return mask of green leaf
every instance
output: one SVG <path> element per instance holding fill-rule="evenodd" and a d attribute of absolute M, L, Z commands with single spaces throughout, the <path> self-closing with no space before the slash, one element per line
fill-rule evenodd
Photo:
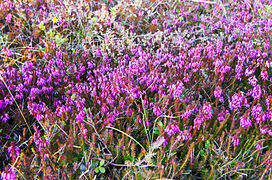
<path fill-rule="evenodd" d="M 161 127 L 163 127 L 163 123 L 160 121 L 159 120 L 158 125 Z"/>
<path fill-rule="evenodd" d="M 201 156 L 204 156 L 205 153 L 204 150 L 201 150 L 200 152 Z"/>
<path fill-rule="evenodd" d="M 205 148 L 208 148 L 210 144 L 210 141 L 208 139 L 205 144 Z"/>
<path fill-rule="evenodd" d="M 100 166 L 103 166 L 105 162 L 106 161 L 102 160 L 100 162 Z"/>
<path fill-rule="evenodd" d="M 154 130 L 154 134 L 160 135 L 159 134 L 159 132 L 158 127 L 155 127 Z"/>
<path fill-rule="evenodd" d="M 105 168 L 103 167 L 99 167 L 99 169 L 101 173 L 105 173 Z"/>
<path fill-rule="evenodd" d="M 99 173 L 99 169 L 100 171 L 99 167 L 96 167 L 95 170 L 96 173 Z"/>

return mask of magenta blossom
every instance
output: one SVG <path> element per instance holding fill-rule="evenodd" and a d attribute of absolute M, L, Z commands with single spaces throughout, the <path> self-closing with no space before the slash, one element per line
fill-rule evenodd
<path fill-rule="evenodd" d="M 252 125 L 252 123 L 250 119 L 250 113 L 248 110 L 240 119 L 240 126 L 242 126 L 244 128 L 251 127 Z"/>
<path fill-rule="evenodd" d="M 238 146 L 239 144 L 239 138 L 238 138 L 234 136 L 233 135 L 232 140 L 233 146 Z"/>
<path fill-rule="evenodd" d="M 155 104 L 153 108 L 153 113 L 158 116 L 161 115 L 161 111 L 157 104 Z"/>
<path fill-rule="evenodd" d="M 9 168 L 9 170 L 3 171 L 1 174 L 1 179 L 4 180 L 16 180 L 16 175 L 13 171 L 12 168 Z"/>
<path fill-rule="evenodd" d="M 10 153 L 10 157 L 14 158 L 15 159 L 20 155 L 19 150 L 20 149 L 16 146 L 15 146 L 14 142 L 11 142 L 11 146 L 9 147 L 8 148 L 8 152 Z"/>
<path fill-rule="evenodd" d="M 204 119 L 211 119 L 212 115 L 212 106 L 208 103 L 204 103 L 204 104 L 201 110 L 201 115 L 202 115 Z"/>
<path fill-rule="evenodd" d="M 237 109 L 237 110 L 241 107 L 246 104 L 246 99 L 244 95 L 244 92 L 241 91 L 237 93 L 232 96 L 232 100 L 230 105 L 231 107 L 229 108 L 233 109 Z"/>
<path fill-rule="evenodd" d="M 222 90 L 220 86 L 217 86 L 214 92 L 214 96 L 217 98 L 220 98 L 221 96 Z"/>
<path fill-rule="evenodd" d="M 5 19 L 7 24 L 9 24 L 11 21 L 11 17 L 12 17 L 10 13 L 5 17 Z"/>
<path fill-rule="evenodd" d="M 259 142 L 256 147 L 259 151 L 262 150 L 262 142 Z"/>
<path fill-rule="evenodd" d="M 170 125 L 168 125 L 164 131 L 166 132 L 169 137 L 170 137 L 175 134 L 179 132 L 180 132 L 180 130 L 178 126 L 174 124 Z"/>
<path fill-rule="evenodd" d="M 262 90 L 260 86 L 261 85 L 256 85 L 258 86 L 254 87 L 252 94 L 253 98 L 256 99 L 260 99 L 260 98 L 262 94 Z"/>
<path fill-rule="evenodd" d="M 152 22 L 153 25 L 157 25 L 158 21 L 157 19 L 153 19 Z"/>

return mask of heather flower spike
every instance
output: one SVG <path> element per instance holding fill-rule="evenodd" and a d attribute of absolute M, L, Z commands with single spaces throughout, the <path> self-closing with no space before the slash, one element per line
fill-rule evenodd
<path fill-rule="evenodd" d="M 271 83 L 272 49 L 272 0 L 246 1 L 186 1 L 134 1 L 124 0 L 120 1 L 82 0 L 46 1 L 42 0 L 22 1 L 0 0 L 0 138 L 0 165 L 1 179 L 81 179 L 86 176 L 90 179 L 128 179 L 181 179 L 185 177 L 200 179 L 263 179 L 272 179 L 272 151 L 269 147 L 272 134 L 272 88 Z"/>

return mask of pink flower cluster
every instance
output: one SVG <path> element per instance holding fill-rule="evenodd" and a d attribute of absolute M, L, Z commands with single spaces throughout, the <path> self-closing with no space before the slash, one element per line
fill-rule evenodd
<path fill-rule="evenodd" d="M 220 98 L 222 93 L 222 90 L 220 86 L 217 86 L 214 92 L 214 96 L 217 98 Z"/>
<path fill-rule="evenodd" d="M 16 180 L 16 176 L 17 177 L 15 173 L 13 172 L 12 168 L 10 168 L 7 170 L 2 172 L 1 175 L 2 180 Z"/>
<path fill-rule="evenodd" d="M 175 134 L 180 132 L 180 131 L 179 127 L 175 124 L 171 124 L 173 125 L 169 125 L 165 128 L 164 132 L 165 131 L 169 137 L 173 136 Z"/>

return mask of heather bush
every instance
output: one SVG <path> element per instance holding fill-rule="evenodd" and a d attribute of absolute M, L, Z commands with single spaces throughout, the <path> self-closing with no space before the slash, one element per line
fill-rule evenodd
<path fill-rule="evenodd" d="M 272 93 L 271 89 L 272 73 L 272 8 L 270 0 L 248 1 L 199 1 L 195 0 L 177 1 L 138 1 L 66 0 L 62 1 L 34 0 L 0 0 L 0 139 L 0 170 L 2 179 L 161 179 L 272 179 L 272 125 Z"/>

